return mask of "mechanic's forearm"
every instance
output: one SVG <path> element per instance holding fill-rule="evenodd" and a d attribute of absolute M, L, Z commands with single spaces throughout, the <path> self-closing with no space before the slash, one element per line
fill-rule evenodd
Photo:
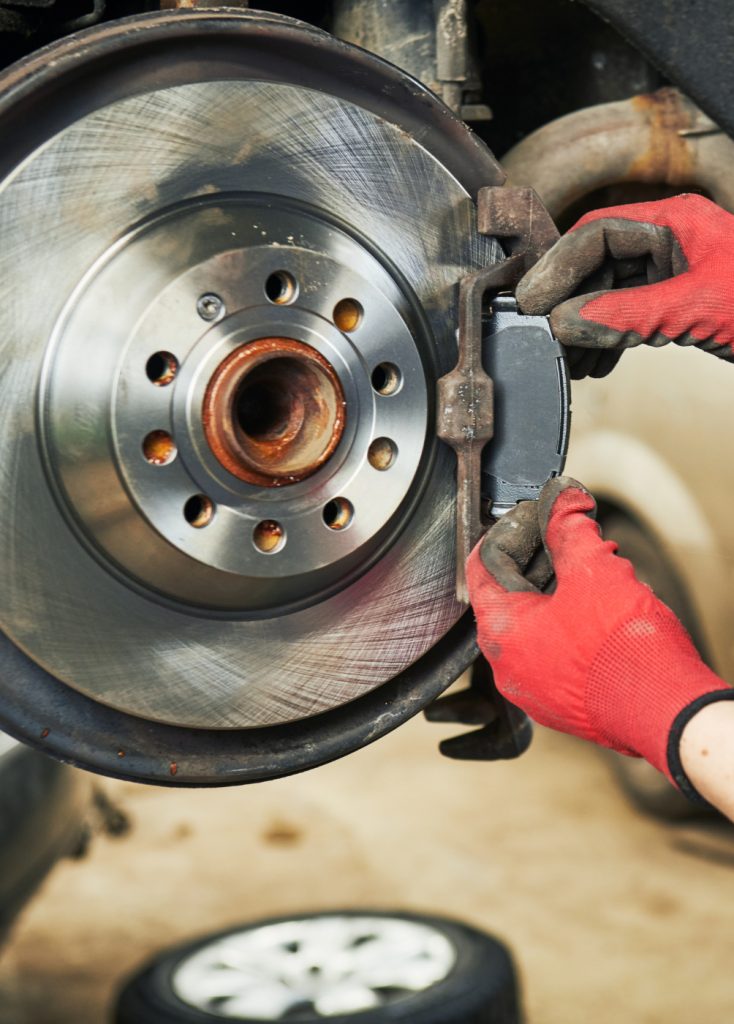
<path fill-rule="evenodd" d="M 687 776 L 698 792 L 725 815 L 734 821 L 734 700 L 722 700 L 705 706 L 693 716 L 683 729 L 680 742 L 680 759 Z"/>

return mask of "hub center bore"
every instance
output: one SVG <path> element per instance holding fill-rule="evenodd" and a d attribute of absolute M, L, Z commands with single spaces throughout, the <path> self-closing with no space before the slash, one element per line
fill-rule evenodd
<path fill-rule="evenodd" d="M 310 345 L 289 338 L 262 338 L 236 349 L 225 358 L 213 374 L 206 391 L 203 406 L 203 424 L 207 440 L 215 456 L 226 469 L 239 479 L 259 486 L 278 487 L 301 481 L 316 472 L 333 454 L 341 439 L 345 425 L 346 405 L 340 381 L 332 365 Z"/>

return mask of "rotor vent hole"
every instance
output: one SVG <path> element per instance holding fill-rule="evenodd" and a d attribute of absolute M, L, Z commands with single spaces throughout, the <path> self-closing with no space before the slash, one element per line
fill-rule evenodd
<path fill-rule="evenodd" d="M 198 528 L 202 528 L 208 525 L 213 519 L 215 508 L 214 503 L 206 495 L 198 494 L 190 497 L 184 505 L 184 516 L 187 522 L 193 527 Z"/>
<path fill-rule="evenodd" d="M 371 379 L 373 389 L 379 394 L 385 396 L 393 395 L 399 390 L 402 384 L 402 375 L 399 369 L 394 363 L 384 362 L 377 365 L 373 371 Z"/>
<path fill-rule="evenodd" d="M 359 302 L 352 298 L 344 298 L 338 302 L 333 311 L 333 320 L 336 327 L 341 331 L 346 333 L 350 333 L 356 330 L 359 326 L 363 318 L 364 313 L 363 308 Z"/>
<path fill-rule="evenodd" d="M 292 303 L 298 295 L 298 286 L 294 277 L 288 271 L 278 271 L 269 275 L 265 283 L 265 294 L 269 301 L 275 304 L 284 305 Z"/>
<path fill-rule="evenodd" d="M 175 378 L 179 368 L 178 361 L 174 355 L 166 351 L 160 351 L 153 354 L 148 360 L 146 364 L 146 373 L 149 380 L 155 385 L 161 387 L 165 386 L 171 383 Z"/>
<path fill-rule="evenodd" d="M 323 518 L 326 526 L 333 530 L 337 531 L 342 530 L 349 526 L 352 521 L 354 514 L 354 509 L 351 503 L 346 498 L 340 497 L 328 502 L 324 508 L 323 513 Z"/>
<path fill-rule="evenodd" d="M 390 468 L 393 464 L 397 455 L 397 446 L 390 438 L 382 437 L 374 440 L 371 444 L 368 450 L 368 461 L 373 468 L 379 471 L 384 471 Z"/>
<path fill-rule="evenodd" d="M 153 465 L 162 466 L 169 464 L 174 460 L 177 454 L 177 447 L 172 437 L 168 432 L 161 430 L 155 430 L 145 436 L 142 446 L 143 454 L 147 462 Z"/>
<path fill-rule="evenodd" d="M 281 524 L 274 520 L 262 520 L 255 528 L 253 532 L 253 541 L 257 549 L 262 552 L 268 554 L 272 554 L 282 549 L 285 543 L 285 530 Z"/>

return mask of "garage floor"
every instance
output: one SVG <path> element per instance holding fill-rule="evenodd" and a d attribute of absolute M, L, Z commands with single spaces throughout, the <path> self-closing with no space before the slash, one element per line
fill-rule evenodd
<path fill-rule="evenodd" d="M 517 763 L 455 764 L 438 757 L 434 746 L 447 729 L 415 720 L 388 738 L 343 761 L 299 777 L 240 790 L 183 792 L 105 783 L 106 789 L 130 814 L 134 828 L 123 838 L 98 837 L 85 861 L 62 863 L 26 912 L 0 959 L 0 1018 L 4 1024 L 104 1024 L 117 980 L 153 951 L 169 943 L 259 915 L 350 905 L 417 908 L 457 915 L 497 933 L 512 945 L 522 970 L 529 1024 L 654 1024 L 718 1024 L 734 1016 L 734 830 L 723 826 L 661 826 L 634 813 L 616 790 L 600 757 L 585 744 L 539 730 L 530 752 Z"/>

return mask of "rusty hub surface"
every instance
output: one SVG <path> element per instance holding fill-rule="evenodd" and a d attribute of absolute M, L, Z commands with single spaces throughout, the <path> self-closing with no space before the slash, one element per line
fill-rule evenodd
<path fill-rule="evenodd" d="M 289 338 L 262 338 L 238 348 L 224 359 L 213 375 L 204 397 L 203 420 L 207 440 L 216 457 L 229 472 L 246 482 L 267 487 L 278 487 L 299 482 L 313 475 L 334 453 L 343 435 L 346 415 L 346 402 L 341 384 L 332 364 L 313 347 Z"/>

